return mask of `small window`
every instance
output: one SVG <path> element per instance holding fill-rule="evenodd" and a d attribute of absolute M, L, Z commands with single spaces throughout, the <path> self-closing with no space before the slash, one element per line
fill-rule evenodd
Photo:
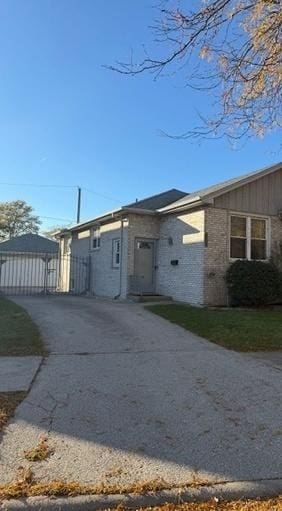
<path fill-rule="evenodd" d="M 93 249 L 99 249 L 100 247 L 100 227 L 96 227 L 98 228 L 93 229 L 92 246 Z"/>
<path fill-rule="evenodd" d="M 237 216 L 231 216 L 230 239 L 230 258 L 235 259 L 262 260 L 267 259 L 267 220 L 265 219 Z"/>
<path fill-rule="evenodd" d="M 118 268 L 120 265 L 120 260 L 121 244 L 120 239 L 115 239 L 117 240 L 113 240 L 113 266 L 114 268 Z"/>
<path fill-rule="evenodd" d="M 148 242 L 142 241 L 138 241 L 137 246 L 138 249 L 142 249 L 149 250 L 151 249 L 151 244 Z"/>

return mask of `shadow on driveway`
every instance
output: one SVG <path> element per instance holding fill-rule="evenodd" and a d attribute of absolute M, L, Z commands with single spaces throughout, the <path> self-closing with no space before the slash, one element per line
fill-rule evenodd
<path fill-rule="evenodd" d="M 40 327 L 50 352 L 49 356 L 44 362 L 28 397 L 19 407 L 15 417 L 6 430 L 0 449 L 0 482 L 6 482 L 13 478 L 18 466 L 26 464 L 22 450 L 35 446 L 42 435 L 47 435 L 55 453 L 47 460 L 33 465 L 36 477 L 51 480 L 57 478 L 85 482 L 100 482 L 106 480 L 111 483 L 129 484 L 134 481 L 162 478 L 171 483 L 186 483 L 193 480 L 224 481 L 257 480 L 282 477 L 282 437 L 281 372 L 252 358 L 216 346 L 144 310 L 140 305 L 119 303 L 84 298 L 58 297 L 24 297 L 16 301 L 25 307 Z"/>

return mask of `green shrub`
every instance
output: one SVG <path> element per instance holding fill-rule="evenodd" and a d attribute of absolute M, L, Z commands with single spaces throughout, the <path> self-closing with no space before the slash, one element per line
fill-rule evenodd
<path fill-rule="evenodd" d="M 226 273 L 226 280 L 230 301 L 232 306 L 249 305 L 249 306 L 266 304 L 276 302 L 281 298 L 281 287 L 282 278 L 281 273 L 277 267 L 272 263 L 257 261 L 238 260 L 230 265 Z"/>

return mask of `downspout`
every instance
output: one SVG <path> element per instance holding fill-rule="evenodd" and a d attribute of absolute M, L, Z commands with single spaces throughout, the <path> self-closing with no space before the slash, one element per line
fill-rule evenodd
<path fill-rule="evenodd" d="M 122 289 L 122 275 L 123 257 L 123 249 L 124 231 L 124 220 L 122 217 L 121 222 L 121 228 L 120 247 L 120 264 L 119 283 L 119 293 L 113 298 L 116 300 L 120 298 Z"/>

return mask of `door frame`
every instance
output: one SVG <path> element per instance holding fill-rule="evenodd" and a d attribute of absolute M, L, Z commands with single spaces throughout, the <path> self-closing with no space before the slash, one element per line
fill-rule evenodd
<path fill-rule="evenodd" d="M 148 295 L 156 293 L 156 259 L 157 253 L 156 255 L 157 247 L 157 239 L 155 238 L 144 237 L 136 236 L 134 240 L 134 251 L 133 272 L 133 277 L 136 277 L 135 270 L 136 257 L 137 245 L 138 242 L 142 241 L 151 243 L 153 246 L 152 270 L 152 287 L 151 291 L 145 291 L 140 289 L 139 293 L 137 294 L 143 295 L 148 294 Z"/>

